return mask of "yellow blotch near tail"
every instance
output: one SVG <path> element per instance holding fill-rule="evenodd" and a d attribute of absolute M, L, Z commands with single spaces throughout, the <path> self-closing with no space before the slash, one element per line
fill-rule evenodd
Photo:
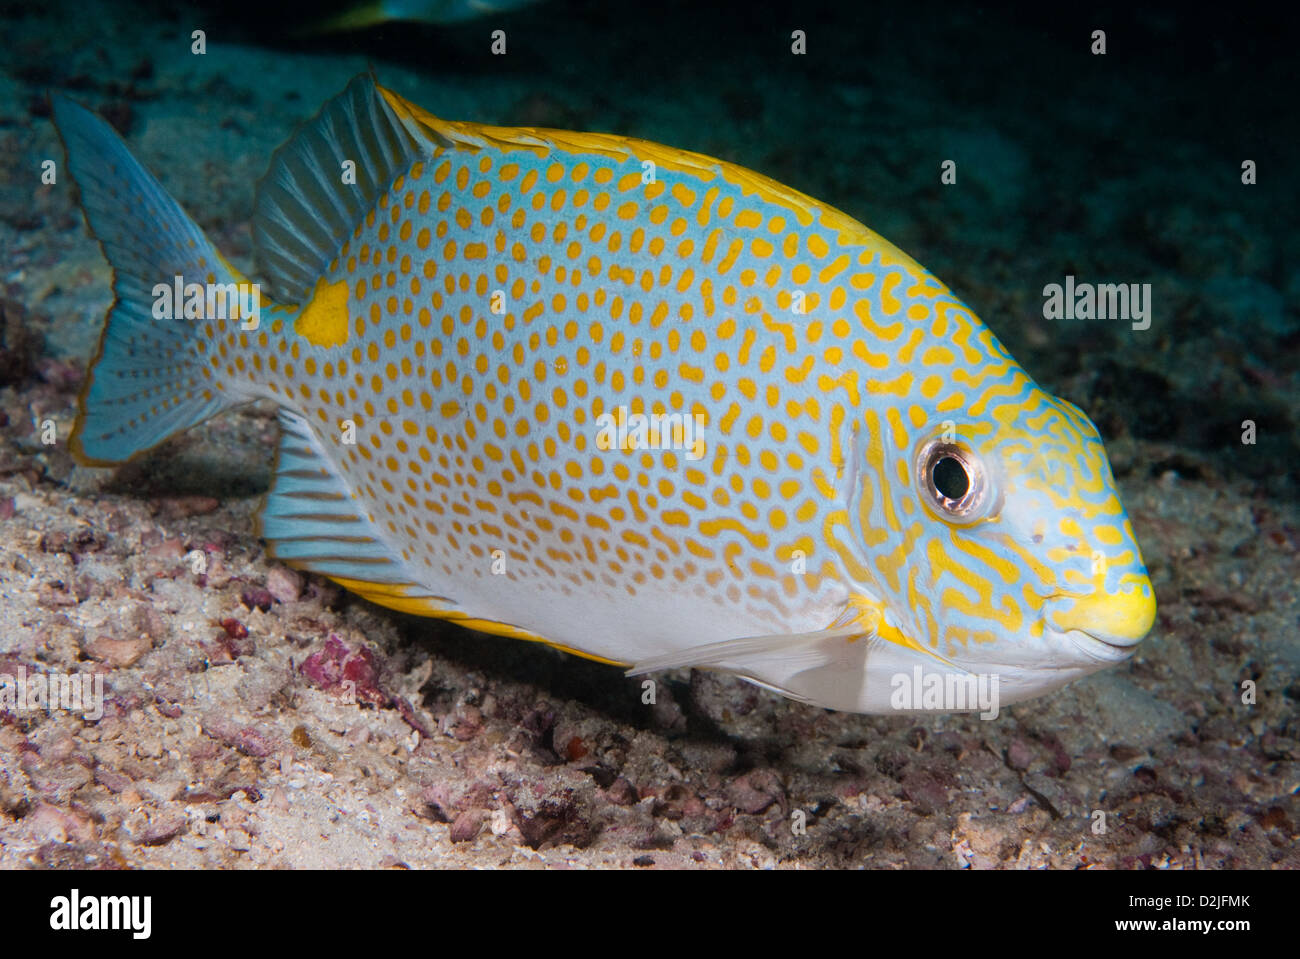
<path fill-rule="evenodd" d="M 328 348 L 346 343 L 350 334 L 350 324 L 347 306 L 349 291 L 346 281 L 340 280 L 330 284 L 323 278 L 317 282 L 312 298 L 296 319 L 294 326 L 295 332 L 317 347 Z"/>

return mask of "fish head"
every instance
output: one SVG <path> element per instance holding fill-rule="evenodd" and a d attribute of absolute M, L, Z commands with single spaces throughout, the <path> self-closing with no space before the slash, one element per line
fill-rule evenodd
<path fill-rule="evenodd" d="M 1094 424 L 1077 405 L 1032 386 L 1027 392 L 1026 410 L 1013 422 L 1001 424 L 982 454 L 992 460 L 1003 493 L 996 524 L 1007 555 L 1017 555 L 1016 545 L 1026 552 L 1018 570 L 1035 606 L 1041 599 L 1040 616 L 1048 649 L 1044 663 L 1064 662 L 1067 668 L 1083 673 L 1127 659 L 1154 625 L 1155 596 L 1131 523 L 1121 501 L 1104 444 Z"/>
<path fill-rule="evenodd" d="M 1003 703 L 1030 698 L 1129 658 L 1154 624 L 1155 605 L 1153 589 L 1097 429 L 1080 408 L 1041 389 L 1015 365 L 967 405 L 922 410 L 912 401 L 869 421 L 850 514 L 868 548 L 860 551 L 861 605 L 870 607 L 891 668 L 911 661 L 942 674 L 997 676 Z"/>

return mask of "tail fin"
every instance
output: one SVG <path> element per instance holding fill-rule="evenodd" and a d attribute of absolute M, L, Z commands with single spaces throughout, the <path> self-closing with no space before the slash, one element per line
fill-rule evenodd
<path fill-rule="evenodd" d="M 75 458 L 88 465 L 112 465 L 130 460 L 174 435 L 252 397 L 231 393 L 204 361 L 202 320 L 184 319 L 180 303 L 175 305 L 172 319 L 154 318 L 155 286 L 171 286 L 178 274 L 188 282 L 219 284 L 244 282 L 238 272 L 223 260 L 198 227 L 139 162 L 105 120 L 63 96 L 53 98 L 54 119 L 68 152 L 68 168 L 79 187 L 86 217 L 114 271 L 114 303 L 109 312 L 79 400 L 79 411 L 70 444 Z"/>

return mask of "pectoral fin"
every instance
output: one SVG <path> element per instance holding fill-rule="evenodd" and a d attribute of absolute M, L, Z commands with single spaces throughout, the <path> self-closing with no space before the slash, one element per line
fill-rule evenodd
<path fill-rule="evenodd" d="M 738 638 L 674 651 L 640 661 L 627 670 L 627 676 L 638 676 L 665 669 L 705 668 L 726 672 L 799 701 L 833 709 L 869 712 L 889 712 L 891 684 L 895 675 L 912 670 L 918 661 L 931 660 L 951 666 L 945 658 L 907 638 L 885 620 L 880 605 L 863 596 L 855 596 L 828 628 L 811 632 Z"/>
<path fill-rule="evenodd" d="M 831 640 L 846 642 L 859 638 L 869 638 L 872 634 L 869 628 L 858 622 L 807 633 L 767 635 L 735 639 L 680 650 L 643 660 L 627 670 L 626 675 L 632 677 L 666 669 L 691 668 L 716 668 L 747 675 L 752 671 L 756 674 L 771 674 L 770 666 L 779 662 L 781 672 L 799 672 L 825 663 L 827 659 L 824 644 Z"/>

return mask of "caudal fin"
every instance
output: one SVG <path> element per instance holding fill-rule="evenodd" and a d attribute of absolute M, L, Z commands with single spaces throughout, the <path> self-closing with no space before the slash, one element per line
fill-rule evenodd
<path fill-rule="evenodd" d="M 75 458 L 89 465 L 110 465 L 125 462 L 224 409 L 249 400 L 218 381 L 205 361 L 201 319 L 185 319 L 180 302 L 170 312 L 175 318 L 155 318 L 156 287 L 173 285 L 177 275 L 187 283 L 214 284 L 243 283 L 243 278 L 223 260 L 198 227 L 131 153 L 105 120 L 63 96 L 53 98 L 54 120 L 67 149 L 69 170 L 79 187 L 86 217 L 113 271 L 114 303 L 109 312 L 79 400 L 79 410 L 70 445 Z"/>

